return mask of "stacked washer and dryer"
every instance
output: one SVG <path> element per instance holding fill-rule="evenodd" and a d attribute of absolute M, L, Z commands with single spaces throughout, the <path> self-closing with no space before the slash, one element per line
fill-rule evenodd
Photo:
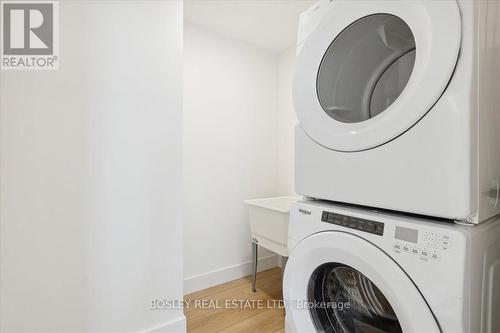
<path fill-rule="evenodd" d="M 307 198 L 291 207 L 288 245 L 290 254 L 284 276 L 284 298 L 287 303 L 286 332 L 500 332 L 500 2 L 494 0 L 472 1 L 437 0 L 390 1 L 328 0 L 319 2 L 301 15 L 297 43 L 297 59 L 293 89 L 294 106 L 299 122 L 295 131 L 295 191 Z"/>

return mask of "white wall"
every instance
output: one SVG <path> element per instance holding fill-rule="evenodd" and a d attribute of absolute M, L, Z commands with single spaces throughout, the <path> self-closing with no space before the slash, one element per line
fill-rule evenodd
<path fill-rule="evenodd" d="M 284 195 L 294 193 L 294 126 L 298 123 L 294 109 L 292 95 L 292 85 L 295 63 L 295 45 L 280 54 L 278 60 L 278 75 L 277 109 L 278 119 L 277 123 L 278 145 L 278 173 L 277 171 L 279 193 Z"/>
<path fill-rule="evenodd" d="M 187 293 L 249 274 L 251 254 L 249 224 L 243 199 L 274 196 L 278 194 L 277 116 L 277 57 L 236 40 L 206 31 L 188 23 L 185 27 L 184 51 L 184 181 L 185 213 L 184 217 L 185 289 Z M 261 251 L 260 269 L 269 268 L 276 264 L 276 257 L 267 251 Z"/>
<path fill-rule="evenodd" d="M 71 332 L 84 331 L 144 331 L 172 323 L 177 330 L 184 330 L 182 311 L 151 311 L 150 305 L 153 298 L 182 298 L 182 240 L 180 216 L 181 198 L 182 83 L 182 4 L 174 1 L 132 2 L 64 2 L 60 1 L 60 69 L 56 71 L 2 71 L 1 76 L 1 219 L 0 330 L 4 332 L 23 331 Z"/>

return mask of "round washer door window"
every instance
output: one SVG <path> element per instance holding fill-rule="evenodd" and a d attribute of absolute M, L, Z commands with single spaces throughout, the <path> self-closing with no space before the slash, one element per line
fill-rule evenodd
<path fill-rule="evenodd" d="M 377 333 L 382 332 L 415 332 L 440 333 L 439 326 L 423 296 L 406 273 L 389 255 L 366 239 L 352 234 L 338 231 L 324 231 L 308 236 L 297 244 L 291 251 L 284 273 L 283 297 L 287 305 L 286 326 L 293 332 Z"/>
<path fill-rule="evenodd" d="M 308 301 L 314 304 L 323 304 L 332 306 L 310 307 L 311 317 L 317 331 L 329 333 L 353 333 L 358 332 L 385 333 L 403 333 L 397 317 L 389 302 L 377 286 L 358 270 L 344 264 L 334 263 L 326 263 L 317 268 L 310 277 L 308 289 Z"/>
<path fill-rule="evenodd" d="M 381 113 L 397 99 L 405 87 L 411 75 L 414 66 L 416 49 L 414 36 L 407 24 L 397 16 L 386 14 L 375 14 L 360 19 L 349 26 L 334 40 L 327 50 L 320 64 L 317 81 L 317 89 L 319 101 L 324 111 L 335 120 L 349 123 L 365 121 Z"/>

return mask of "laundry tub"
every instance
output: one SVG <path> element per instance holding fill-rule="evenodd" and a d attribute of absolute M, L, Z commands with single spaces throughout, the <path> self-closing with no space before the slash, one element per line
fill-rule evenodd
<path fill-rule="evenodd" d="M 288 234 L 288 224 L 290 207 L 291 203 L 301 200 L 301 197 L 295 196 L 284 196 L 282 197 L 277 197 L 247 200 L 244 201 L 248 206 L 251 233 L 252 251 L 252 268 L 253 284 L 252 288 L 255 292 L 257 266 L 258 246 L 261 246 L 278 254 L 284 258 L 283 265 L 285 264 L 288 256 L 287 244 Z"/>

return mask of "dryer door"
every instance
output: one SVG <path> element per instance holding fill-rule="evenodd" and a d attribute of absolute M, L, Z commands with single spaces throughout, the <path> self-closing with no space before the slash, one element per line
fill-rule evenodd
<path fill-rule="evenodd" d="M 330 332 L 334 333 L 377 332 L 387 332 L 391 333 L 402 332 L 440 332 L 439 326 L 423 297 L 410 278 L 388 255 L 371 243 L 357 236 L 348 233 L 332 231 L 314 234 L 298 244 L 291 254 L 286 265 L 284 280 L 284 298 L 287 306 L 286 317 L 287 326 L 293 332 Z"/>
<path fill-rule="evenodd" d="M 330 149 L 341 151 L 358 151 L 373 148 L 383 144 L 402 134 L 422 118 L 432 107 L 443 93 L 453 73 L 458 57 L 461 39 L 461 21 L 457 1 L 334 1 L 318 26 L 304 42 L 298 55 L 293 86 L 294 105 L 300 124 L 311 138 L 319 144 Z"/>

